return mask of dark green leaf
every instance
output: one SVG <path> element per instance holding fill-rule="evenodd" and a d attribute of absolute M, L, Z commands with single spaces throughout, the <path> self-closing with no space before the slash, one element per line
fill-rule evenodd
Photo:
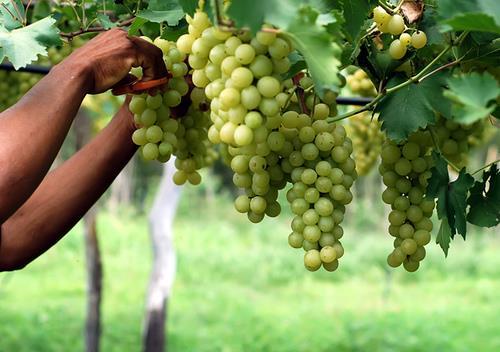
<path fill-rule="evenodd" d="M 439 244 L 446 256 L 448 255 L 449 245 L 450 247 L 451 235 L 451 230 L 447 219 L 446 217 L 442 219 L 441 223 L 436 239 L 436 243 Z"/>
<path fill-rule="evenodd" d="M 331 38 L 323 27 L 317 25 L 316 20 L 317 14 L 311 9 L 306 7 L 294 21 L 289 24 L 284 33 L 292 42 L 294 46 L 302 55 L 305 59 L 310 73 L 315 83 L 315 90 L 321 97 L 326 90 L 338 91 L 341 84 L 338 74 L 341 63 L 339 59 L 341 55 L 341 50 L 336 43 L 332 42 Z"/>
<path fill-rule="evenodd" d="M 364 32 L 365 28 L 364 24 L 374 6 L 377 1 L 365 0 L 342 0 L 342 8 L 345 21 L 344 30 L 347 39 L 352 43 L 358 38 L 360 33 Z"/>
<path fill-rule="evenodd" d="M 437 24 L 436 11 L 430 7 L 426 7 L 423 19 L 419 25 L 419 29 L 425 32 L 427 36 L 427 45 L 441 45 L 445 43 L 445 37 L 441 31 L 438 22 Z"/>
<path fill-rule="evenodd" d="M 137 35 L 142 26 L 148 22 L 148 20 L 144 18 L 136 17 L 133 21 L 128 30 L 128 33 L 131 35 Z"/>
<path fill-rule="evenodd" d="M 198 0 L 178 0 L 178 2 L 181 6 L 182 7 L 184 12 L 192 16 L 195 12 L 198 6 Z"/>
<path fill-rule="evenodd" d="M 151 22 L 159 23 L 166 22 L 170 26 L 174 26 L 178 25 L 179 21 L 184 17 L 184 13 L 182 8 L 175 9 L 166 11 L 155 11 L 147 9 L 139 12 L 136 16 L 140 18 L 146 19 Z"/>
<path fill-rule="evenodd" d="M 453 236 L 457 231 L 465 240 L 466 236 L 466 216 L 467 198 L 469 190 L 474 182 L 474 178 L 463 169 L 462 168 L 457 179 L 449 185 L 447 194 L 448 202 L 448 220 Z"/>
<path fill-rule="evenodd" d="M 376 111 L 380 113 L 379 121 L 382 120 L 382 129 L 385 130 L 389 138 L 396 141 L 401 141 L 407 138 L 409 134 L 417 130 L 435 122 L 435 111 L 449 117 L 451 103 L 443 97 L 443 90 L 445 79 L 445 74 L 437 74 L 429 78 L 418 84 L 411 84 L 390 94 L 383 98 L 377 106 Z M 405 81 L 405 78 L 398 76 L 389 81 L 388 88 L 393 87 Z"/>
<path fill-rule="evenodd" d="M 472 224 L 483 227 L 490 227 L 498 225 L 500 222 L 500 172 L 496 164 L 493 164 L 489 170 L 483 172 L 482 180 L 476 181 L 471 189 L 467 202 L 470 207 L 467 217 L 467 220 Z"/>
<path fill-rule="evenodd" d="M 461 170 L 457 179 L 449 184 L 449 177 L 447 163 L 443 157 L 434 151 L 433 156 L 435 165 L 431 170 L 432 173 L 429 182 L 426 193 L 427 197 L 432 198 L 437 198 L 437 208 L 438 218 L 443 220 L 442 227 L 442 231 L 447 230 L 441 235 L 445 240 L 449 237 L 453 238 L 456 233 L 459 233 L 465 240 L 466 236 L 466 218 L 467 196 L 470 189 L 474 181 L 473 177 L 469 174 L 465 172 L 465 169 Z M 446 224 L 444 225 L 446 219 Z"/>
<path fill-rule="evenodd" d="M 40 0 L 35 3 L 33 10 L 32 18 L 35 22 L 50 15 L 51 14 L 51 10 L 49 0 Z"/>
<path fill-rule="evenodd" d="M 428 181 L 428 187 L 427 185 L 426 195 L 431 198 L 437 198 L 439 193 L 440 189 L 448 187 L 449 179 L 448 166 L 447 162 L 443 159 L 441 155 L 434 150 L 432 157 L 434 162 L 434 166 L 431 170 L 431 176 Z M 442 216 L 438 211 L 438 215 Z"/>
<path fill-rule="evenodd" d="M 251 1 L 243 0 L 232 1 L 227 12 L 231 19 L 235 21 L 236 26 L 240 28 L 245 27 L 249 28 L 253 34 L 261 28 L 264 23 L 272 24 L 283 29 L 287 28 L 290 23 L 295 20 L 299 9 L 301 5 L 301 1 L 297 0 L 282 1 L 278 0 L 255 0 Z"/>
<path fill-rule="evenodd" d="M 447 29 L 457 30 L 480 31 L 496 33 L 500 33 L 500 2 L 493 0 L 439 0 L 438 12 L 441 22 Z"/>
<path fill-rule="evenodd" d="M 97 13 L 97 18 L 101 24 L 105 29 L 110 29 L 116 27 L 116 23 L 112 22 L 108 15 L 100 13 L 98 15 Z"/>
<path fill-rule="evenodd" d="M 470 124 L 480 119 L 487 117 L 496 108 L 496 99 L 500 94 L 500 86 L 493 76 L 486 72 L 482 74 L 474 73 L 449 78 L 448 81 L 449 90 L 445 91 L 444 95 L 454 103 L 452 107 L 452 119 L 461 123 Z"/>
<path fill-rule="evenodd" d="M 290 69 L 289 70 L 284 76 L 285 79 L 291 78 L 297 74 L 299 72 L 307 68 L 306 62 L 305 61 L 302 55 L 296 51 L 293 51 L 288 57 L 290 61 L 291 65 Z"/>

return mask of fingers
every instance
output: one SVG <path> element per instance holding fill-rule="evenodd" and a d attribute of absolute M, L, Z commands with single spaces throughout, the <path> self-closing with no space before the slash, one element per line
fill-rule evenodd
<path fill-rule="evenodd" d="M 131 36 L 129 39 L 135 47 L 136 55 L 136 61 L 134 66 L 141 66 L 143 69 L 143 76 L 142 80 L 146 81 L 154 79 L 161 78 L 167 76 L 167 70 L 164 63 L 163 59 L 163 55 L 162 50 L 150 43 L 137 37 Z"/>

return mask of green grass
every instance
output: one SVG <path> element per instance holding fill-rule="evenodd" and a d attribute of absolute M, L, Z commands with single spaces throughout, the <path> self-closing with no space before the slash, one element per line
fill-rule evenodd
<path fill-rule="evenodd" d="M 500 243 L 493 233 L 471 230 L 467 243 L 458 239 L 453 242 L 449 257 L 446 261 L 436 245 L 432 244 L 422 267 L 415 275 L 400 270 L 388 271 L 384 263 L 391 241 L 382 228 L 385 221 L 379 211 L 368 206 L 350 213 L 344 239 L 346 252 L 336 273 L 308 273 L 302 267 L 302 253 L 286 246 L 289 217 L 286 213 L 278 219 L 267 220 L 261 225 L 251 225 L 241 216 L 235 214 L 226 198 L 218 197 L 209 204 L 190 189 L 184 195 L 175 226 L 175 241 L 178 258 L 178 272 L 168 312 L 168 343 L 170 351 L 418 351 L 500 351 L 500 302 L 498 293 L 500 289 Z M 0 274 L 0 351 L 82 351 L 85 303 L 85 279 L 82 228 L 78 226 L 54 248 L 20 272 Z M 136 215 L 131 210 L 122 210 L 119 214 L 101 213 L 98 226 L 105 268 L 102 351 L 139 351 L 145 292 L 149 276 L 151 254 L 145 217 Z"/>

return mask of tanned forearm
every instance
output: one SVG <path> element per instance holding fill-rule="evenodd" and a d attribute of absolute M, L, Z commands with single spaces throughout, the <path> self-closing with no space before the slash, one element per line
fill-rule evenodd
<path fill-rule="evenodd" d="M 0 250 L 0 270 L 13 270 L 21 268 L 47 250 L 68 232 L 104 192 L 136 151 L 136 147 L 131 140 L 131 135 L 134 129 L 132 116 L 125 103 L 110 124 L 96 137 L 76 154 L 58 168 L 49 173 L 32 196 L 1 227 L 2 239 Z"/>
<path fill-rule="evenodd" d="M 57 66 L 45 77 L 16 105 L 0 115 L 0 223 L 6 220 L 33 192 L 45 176 L 60 148 L 82 101 L 88 89 L 88 76 L 82 67 L 70 64 Z"/>

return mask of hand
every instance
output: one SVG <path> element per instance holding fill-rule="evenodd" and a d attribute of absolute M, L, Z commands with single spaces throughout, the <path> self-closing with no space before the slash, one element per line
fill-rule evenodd
<path fill-rule="evenodd" d="M 85 45 L 70 55 L 61 65 L 74 65 L 80 67 L 84 67 L 84 71 L 88 78 L 88 93 L 94 94 L 101 93 L 111 88 L 127 77 L 129 72 L 132 67 L 143 67 L 143 81 L 164 77 L 168 74 L 163 59 L 162 50 L 150 43 L 137 37 L 129 36 L 124 30 L 115 28 L 101 34 L 91 40 Z"/>

